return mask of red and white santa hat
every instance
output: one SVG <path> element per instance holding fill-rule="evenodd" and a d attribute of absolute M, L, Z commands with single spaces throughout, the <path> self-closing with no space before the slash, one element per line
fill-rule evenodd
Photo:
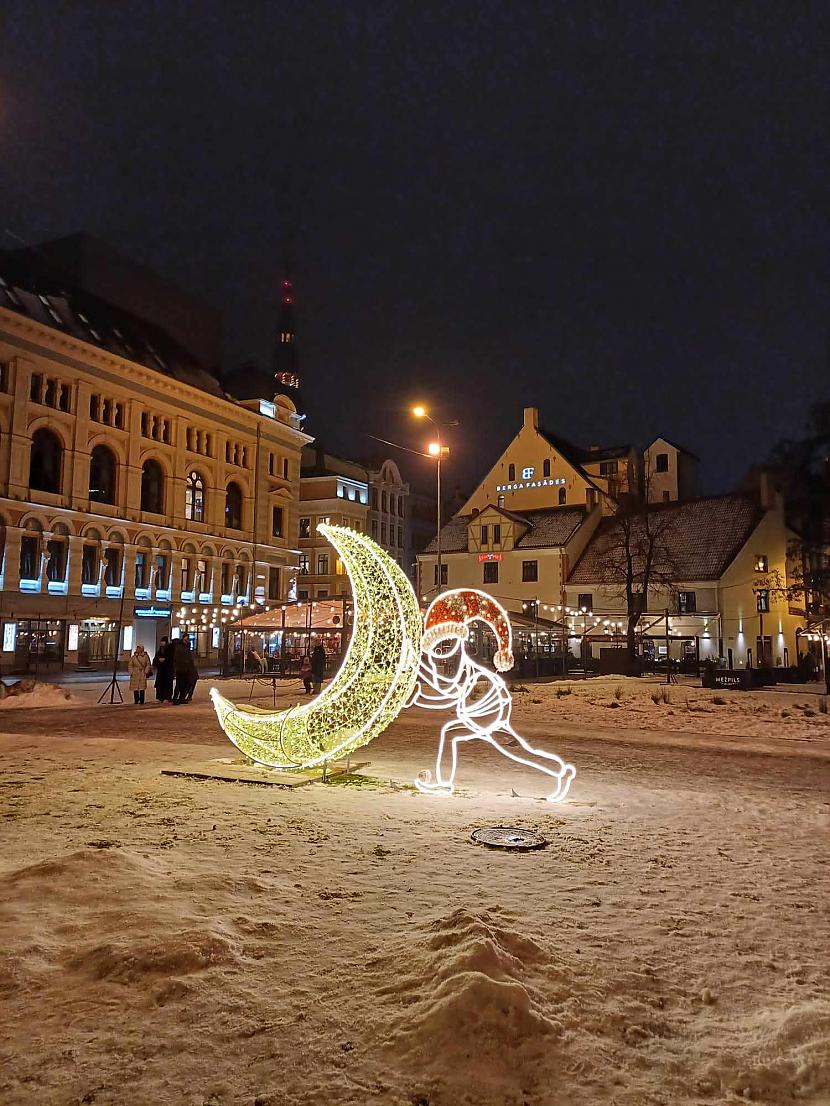
<path fill-rule="evenodd" d="M 490 627 L 497 637 L 499 647 L 494 657 L 494 665 L 498 671 L 506 671 L 513 667 L 514 661 L 512 650 L 512 628 L 506 612 L 492 597 L 476 589 L 456 589 L 442 593 L 432 602 L 426 614 L 422 648 L 433 653 L 440 642 L 453 638 L 463 641 L 468 637 L 468 625 L 475 620 L 481 620 Z"/>

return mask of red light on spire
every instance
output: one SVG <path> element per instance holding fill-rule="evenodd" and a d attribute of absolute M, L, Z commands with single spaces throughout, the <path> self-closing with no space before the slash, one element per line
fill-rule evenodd
<path fill-rule="evenodd" d="M 291 281 L 289 280 L 284 280 L 282 283 L 283 288 L 291 288 L 292 286 Z"/>
<path fill-rule="evenodd" d="M 286 305 L 291 305 L 293 302 L 293 297 L 289 296 L 284 296 L 282 302 Z"/>

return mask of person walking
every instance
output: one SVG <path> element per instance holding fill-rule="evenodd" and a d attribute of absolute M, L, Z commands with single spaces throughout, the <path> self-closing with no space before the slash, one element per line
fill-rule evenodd
<path fill-rule="evenodd" d="M 156 672 L 155 683 L 155 694 L 158 701 L 163 703 L 172 701 L 175 670 L 174 665 L 174 643 L 170 642 L 167 636 L 162 636 L 157 651 L 152 662 L 154 668 Z"/>
<path fill-rule="evenodd" d="M 185 638 L 176 640 L 175 647 L 174 667 L 175 675 L 175 687 L 172 701 L 174 705 L 179 705 L 190 701 L 198 678 L 189 641 Z"/>
<path fill-rule="evenodd" d="M 152 667 L 149 655 L 142 644 L 138 644 L 128 662 L 129 686 L 134 695 L 134 704 L 143 705 L 145 701 L 145 695 L 148 679 L 152 671 Z"/>
<path fill-rule="evenodd" d="M 305 654 L 302 660 L 300 671 L 300 676 L 302 680 L 306 694 L 311 694 L 312 690 L 312 684 L 313 680 L 311 662 L 309 655 Z"/>
<path fill-rule="evenodd" d="M 326 673 L 326 665 L 327 661 L 325 647 L 319 642 L 314 648 L 311 655 L 311 668 L 312 682 L 315 694 L 319 694 L 322 687 L 322 683 Z"/>

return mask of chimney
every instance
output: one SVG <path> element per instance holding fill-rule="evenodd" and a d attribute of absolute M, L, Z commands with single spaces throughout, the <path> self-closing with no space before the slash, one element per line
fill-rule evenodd
<path fill-rule="evenodd" d="M 523 426 L 538 430 L 539 424 L 539 415 L 538 408 L 532 407 L 524 407 L 524 413 Z"/>

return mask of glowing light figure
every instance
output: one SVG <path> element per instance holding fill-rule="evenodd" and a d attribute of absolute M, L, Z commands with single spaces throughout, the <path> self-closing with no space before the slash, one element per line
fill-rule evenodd
<path fill-rule="evenodd" d="M 344 527 L 321 524 L 316 529 L 329 539 L 342 560 L 352 585 L 354 601 L 354 624 L 345 657 L 330 685 L 317 698 L 280 712 L 233 704 L 212 687 L 211 696 L 220 722 L 227 736 L 245 755 L 266 766 L 285 769 L 310 768 L 347 755 L 372 740 L 392 722 L 409 699 L 416 677 L 421 645 L 422 622 L 417 600 L 411 585 L 399 565 L 367 535 Z"/>
<path fill-rule="evenodd" d="M 512 629 L 506 612 L 492 597 L 476 589 L 457 589 L 443 593 L 434 600 L 427 612 L 422 643 L 423 653 L 418 672 L 418 682 L 409 705 L 439 710 L 454 710 L 456 715 L 441 728 L 434 782 L 429 772 L 422 773 L 414 784 L 423 793 L 452 794 L 457 769 L 459 746 L 474 739 L 485 741 L 511 760 L 544 773 L 556 780 L 556 787 L 546 798 L 552 803 L 565 799 L 576 770 L 555 754 L 533 747 L 513 729 L 511 721 L 512 697 L 500 673 L 513 667 Z M 464 649 L 470 624 L 477 620 L 485 622 L 497 636 L 499 649 L 494 658 L 496 674 L 475 661 Z M 445 672 L 449 660 L 452 669 Z"/>

